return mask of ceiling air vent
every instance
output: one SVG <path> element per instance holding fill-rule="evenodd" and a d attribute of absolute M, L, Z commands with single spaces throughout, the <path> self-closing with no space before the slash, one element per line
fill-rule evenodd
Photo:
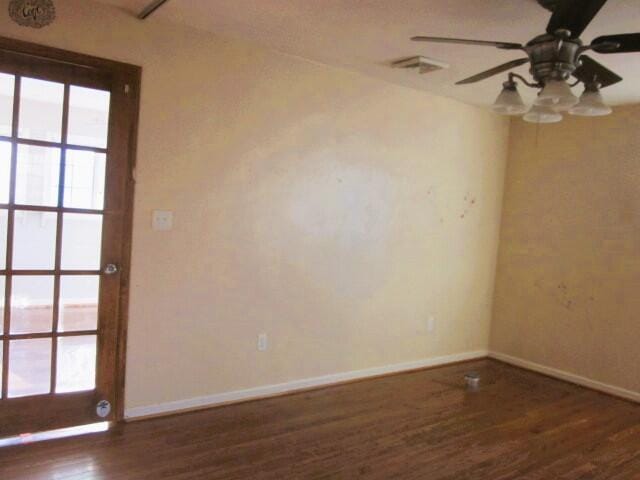
<path fill-rule="evenodd" d="M 437 71 L 443 69 L 449 68 L 449 64 L 422 56 L 416 56 L 394 62 L 392 65 L 394 68 L 415 69 L 420 74 L 425 74 Z"/>

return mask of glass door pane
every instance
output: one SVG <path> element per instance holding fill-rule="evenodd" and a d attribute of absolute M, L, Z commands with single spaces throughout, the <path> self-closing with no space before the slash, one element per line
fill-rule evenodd
<path fill-rule="evenodd" d="M 96 346 L 97 337 L 93 335 L 88 336 L 62 337 L 58 339 L 57 358 L 57 362 L 56 393 L 64 393 L 91 390 L 95 388 Z"/>
<path fill-rule="evenodd" d="M 61 150 L 58 148 L 42 147 L 26 145 L 18 145 L 17 158 L 15 203 L 23 205 L 42 206 L 58 206 L 58 193 L 60 177 L 60 162 Z"/>
<path fill-rule="evenodd" d="M 108 127 L 110 100 L 110 92 L 75 86 L 71 86 L 70 91 L 68 142 L 69 144 L 103 148 L 107 148 Z"/>
<path fill-rule="evenodd" d="M 13 104 L 14 96 L 15 77 L 12 75 L 0 73 L 0 135 L 5 136 L 11 136 L 12 130 Z"/>
<path fill-rule="evenodd" d="M 14 276 L 12 280 L 11 301 L 11 315 L 10 322 L 12 334 L 40 333 L 52 331 L 53 314 L 54 276 Z"/>
<path fill-rule="evenodd" d="M 78 276 L 62 276 L 60 282 L 59 311 L 59 319 L 58 330 L 62 332 L 96 330 L 98 325 L 99 276 L 95 275 L 93 276 L 82 275 Z"/>
<path fill-rule="evenodd" d="M 58 213 L 34 211 L 19 211 L 14 212 L 15 219 L 14 223 L 13 268 L 19 270 L 49 270 L 54 269 L 55 259 L 57 220 Z"/>
<path fill-rule="evenodd" d="M 6 251 L 8 232 L 8 210 L 4 209 L 0 209 L 0 269 L 6 269 Z"/>
<path fill-rule="evenodd" d="M 64 197 L 64 206 L 70 208 L 76 208 L 102 210 L 104 203 L 106 160 L 106 155 L 102 153 L 96 153 L 88 151 L 68 150 L 66 155 L 65 168 Z"/>
<path fill-rule="evenodd" d="M 0 336 L 4 331 L 4 320 L 5 300 L 6 276 L 0 276 Z M 0 365 L 2 364 L 1 355 L 0 357 Z M 0 346 L 2 343 L 0 340 Z"/>
<path fill-rule="evenodd" d="M 62 256 L 61 261 L 62 269 L 67 270 L 98 270 L 100 267 L 100 262 L 102 235 L 102 215 L 94 214 L 80 214 L 64 213 L 63 218 L 62 247 Z"/>
<path fill-rule="evenodd" d="M 0 203 L 5 204 L 9 203 L 9 190 L 10 182 L 11 164 L 12 146 L 10 142 L 0 141 Z"/>
<path fill-rule="evenodd" d="M 36 79 L 23 77 L 21 81 L 19 126 L 18 133 L 20 138 L 55 142 L 61 142 L 64 92 L 64 84 Z"/>
<path fill-rule="evenodd" d="M 21 397 L 49 393 L 51 380 L 51 338 L 41 339 L 15 340 L 10 342 L 9 351 L 9 398 Z"/>

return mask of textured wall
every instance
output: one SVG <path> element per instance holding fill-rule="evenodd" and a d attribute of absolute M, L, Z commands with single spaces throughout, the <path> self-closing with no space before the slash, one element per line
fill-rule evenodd
<path fill-rule="evenodd" d="M 138 64 L 144 69 L 135 208 L 126 406 L 141 406 L 310 377 L 486 348 L 488 343 L 508 128 L 508 122 L 481 110 L 347 72 L 318 65 L 155 20 L 142 23 L 117 10 L 87 1 L 58 1 L 58 21 L 43 31 L 24 30 L 1 19 L 2 34 Z M 176 227 L 170 232 L 153 232 L 149 226 L 153 209 L 174 210 Z M 267 331 L 272 345 L 267 353 L 256 352 L 256 336 Z M 431 314 L 437 319 L 435 332 L 427 334 L 426 321 Z"/>
<path fill-rule="evenodd" d="M 511 148 L 507 171 L 491 347 L 497 351 L 631 390 L 640 391 L 640 349 L 637 344 L 640 336 L 640 196 L 640 106 L 617 108 L 614 115 L 601 119 L 568 118 L 561 124 L 539 128 L 516 120 L 511 127 Z"/>

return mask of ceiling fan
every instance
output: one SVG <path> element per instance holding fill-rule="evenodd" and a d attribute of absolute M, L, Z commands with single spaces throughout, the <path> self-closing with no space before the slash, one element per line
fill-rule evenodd
<path fill-rule="evenodd" d="M 512 115 L 524 114 L 524 120 L 539 123 L 552 123 L 562 120 L 562 111 L 584 116 L 608 115 L 613 110 L 604 103 L 599 89 L 614 85 L 624 79 L 584 53 L 590 51 L 602 54 L 640 52 L 640 33 L 619 34 L 598 37 L 588 46 L 579 38 L 608 0 L 537 0 L 541 5 L 553 12 L 545 33 L 534 38 L 525 45 L 507 42 L 421 36 L 412 37 L 412 41 L 488 46 L 505 50 L 524 51 L 527 58 L 516 59 L 457 82 L 458 85 L 471 84 L 529 63 L 533 82 L 511 72 L 492 108 L 497 113 Z M 527 108 L 518 92 L 516 78 L 528 86 L 540 90 L 532 108 Z M 572 92 L 571 87 L 583 82 L 585 90 L 579 100 Z M 577 81 L 570 86 L 568 80 L 573 76 Z"/>

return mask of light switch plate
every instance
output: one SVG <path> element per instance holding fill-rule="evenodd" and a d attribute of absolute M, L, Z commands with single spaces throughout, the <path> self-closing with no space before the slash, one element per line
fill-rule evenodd
<path fill-rule="evenodd" d="M 163 211 L 157 210 L 153 211 L 152 218 L 152 226 L 153 230 L 158 231 L 167 231 L 172 230 L 173 226 L 173 211 Z"/>

